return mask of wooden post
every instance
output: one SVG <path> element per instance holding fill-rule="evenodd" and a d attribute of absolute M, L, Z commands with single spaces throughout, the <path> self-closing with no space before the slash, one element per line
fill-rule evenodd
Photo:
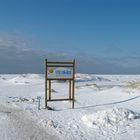
<path fill-rule="evenodd" d="M 45 61 L 45 108 L 47 108 L 47 58 Z"/>
<path fill-rule="evenodd" d="M 49 80 L 49 100 L 51 100 L 51 80 Z"/>
<path fill-rule="evenodd" d="M 69 80 L 69 98 L 71 101 L 71 80 Z"/>
<path fill-rule="evenodd" d="M 74 99 L 75 101 L 74 97 L 74 94 L 75 90 L 74 92 L 75 86 L 75 60 L 73 60 L 73 74 L 72 87 L 72 107 L 74 110 Z"/>

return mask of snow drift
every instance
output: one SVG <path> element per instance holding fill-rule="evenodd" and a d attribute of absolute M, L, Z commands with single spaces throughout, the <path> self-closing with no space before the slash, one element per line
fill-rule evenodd
<path fill-rule="evenodd" d="M 112 108 L 114 109 L 109 109 L 101 111 L 96 112 L 88 115 L 84 115 L 82 118 L 83 123 L 88 126 L 91 127 L 101 127 L 105 126 L 103 127 L 112 126 L 123 125 L 124 127 L 130 122 L 128 121 L 132 121 L 132 120 L 140 118 L 140 114 L 134 112 L 130 110 L 122 108 Z"/>

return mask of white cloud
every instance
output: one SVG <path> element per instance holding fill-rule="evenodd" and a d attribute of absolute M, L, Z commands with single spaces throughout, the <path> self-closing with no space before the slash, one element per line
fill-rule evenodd
<path fill-rule="evenodd" d="M 56 59 L 63 59 L 68 55 L 64 53 L 58 53 L 54 51 L 55 52 L 49 52 L 46 50 L 41 49 L 34 47 L 38 40 L 33 40 L 35 41 L 23 37 L 23 36 L 12 34 L 0 34 L 0 73 L 21 73 L 34 72 L 38 73 L 40 72 L 44 72 L 44 60 L 45 58 Z M 41 44 L 39 41 L 37 45 L 39 45 Z"/>
<path fill-rule="evenodd" d="M 4 34 L 5 35 L 0 34 L 0 65 L 1 65 L 0 69 L 0 73 L 15 73 L 30 72 L 35 71 L 33 72 L 41 71 L 41 65 L 40 63 L 45 55 L 45 53 L 39 50 L 36 50 L 28 46 L 31 45 L 31 44 L 29 40 L 17 35 L 9 34 L 8 35 Z"/>
<path fill-rule="evenodd" d="M 0 34 L 0 47 L 18 47 L 16 48 L 21 47 L 23 47 L 28 46 L 28 42 L 29 44 L 28 40 L 26 40 L 23 38 L 17 35 L 5 34 L 4 35 Z"/>
<path fill-rule="evenodd" d="M 103 56 L 91 55 L 92 53 L 89 55 L 88 53 L 79 51 L 78 53 L 73 51 L 69 53 L 67 50 L 63 52 L 55 50 L 53 52 L 49 52 L 46 50 L 36 49 L 35 50 L 34 45 L 37 41 L 35 39 L 35 42 L 32 40 L 23 37 L 23 36 L 12 34 L 3 34 L 5 35 L 0 34 L 0 73 L 35 73 L 44 72 L 44 60 L 45 58 L 49 58 L 51 60 L 62 60 L 64 61 L 69 60 L 76 59 L 76 67 L 79 73 L 80 72 L 101 73 L 139 73 L 140 66 L 139 61 L 139 55 L 138 57 L 134 56 L 114 57 L 108 55 L 107 57 Z M 48 46 L 47 49 L 49 50 Z"/>

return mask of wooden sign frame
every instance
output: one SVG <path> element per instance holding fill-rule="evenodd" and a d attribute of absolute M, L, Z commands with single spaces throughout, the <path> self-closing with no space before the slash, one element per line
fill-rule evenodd
<path fill-rule="evenodd" d="M 72 107 L 74 110 L 74 103 L 75 97 L 74 99 L 75 87 L 75 60 L 74 60 L 70 62 L 60 62 L 48 61 L 46 58 L 45 61 L 45 107 L 47 110 L 48 106 L 48 102 L 55 101 L 63 101 L 67 100 L 72 101 Z M 51 85 L 52 81 L 51 83 L 52 80 L 65 80 L 69 82 L 69 96 L 68 98 L 60 99 L 52 99 L 51 96 L 52 92 L 51 94 Z M 48 70 L 51 66 L 52 69 L 53 67 L 56 68 L 67 68 L 67 69 L 71 68 L 72 72 L 73 73 L 69 73 L 71 74 L 70 77 L 65 77 L 65 74 L 62 78 L 61 76 L 59 77 L 49 77 L 48 74 Z M 63 76 L 63 73 L 62 74 Z"/>

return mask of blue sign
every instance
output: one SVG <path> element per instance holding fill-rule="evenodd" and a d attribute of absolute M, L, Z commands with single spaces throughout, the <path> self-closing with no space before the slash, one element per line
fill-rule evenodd
<path fill-rule="evenodd" d="M 47 74 L 48 78 L 73 78 L 73 68 L 69 67 L 68 68 L 64 67 L 49 67 L 47 72 L 48 76 Z"/>

